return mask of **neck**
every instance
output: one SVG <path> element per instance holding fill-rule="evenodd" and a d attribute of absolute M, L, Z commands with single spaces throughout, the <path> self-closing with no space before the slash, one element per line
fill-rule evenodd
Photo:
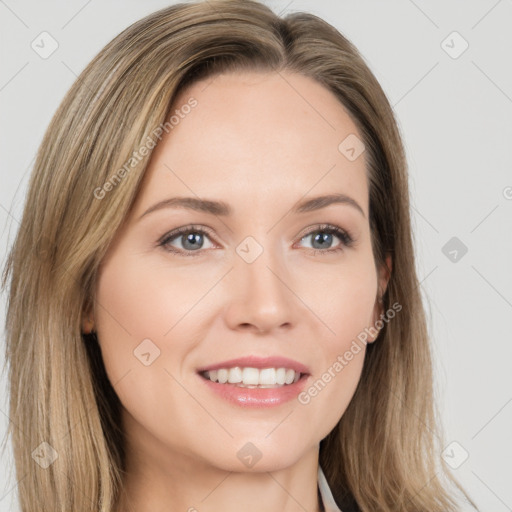
<path fill-rule="evenodd" d="M 145 449 L 145 457 L 137 456 L 143 451 L 127 450 L 127 464 L 124 484 L 118 506 L 115 510 L 119 512 L 162 512 L 167 511 L 208 512 L 216 512 L 220 510 L 224 512 L 259 512 L 263 510 L 270 512 L 320 511 L 317 486 L 318 456 L 318 446 L 305 454 L 292 466 L 271 471 L 253 472 L 225 471 L 201 460 L 187 455 L 160 451 L 159 457 L 148 457 Z"/>

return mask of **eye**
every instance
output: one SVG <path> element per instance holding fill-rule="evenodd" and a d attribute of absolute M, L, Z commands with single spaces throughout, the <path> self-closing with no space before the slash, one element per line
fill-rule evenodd
<path fill-rule="evenodd" d="M 351 247 L 354 241 L 348 232 L 334 225 L 326 224 L 322 224 L 301 237 L 301 241 L 302 241 L 312 236 L 312 241 L 314 254 L 323 254 L 321 255 L 330 254 L 340 251 L 347 247 Z M 333 235 L 341 241 L 335 248 L 327 247 L 333 243 Z"/>
<path fill-rule="evenodd" d="M 162 247 L 167 251 L 180 255 L 187 256 L 195 256 L 201 254 L 204 247 L 204 243 L 205 237 L 209 239 L 212 237 L 211 230 L 200 226 L 189 225 L 174 230 L 164 235 L 160 240 L 157 245 Z M 354 240 L 350 234 L 345 230 L 335 225 L 327 224 L 317 226 L 301 236 L 300 241 L 303 241 L 312 236 L 313 254 L 331 254 L 352 246 Z M 329 247 L 333 242 L 335 237 L 341 242 L 333 248 Z M 176 247 L 175 242 L 179 242 L 180 247 Z"/>
<path fill-rule="evenodd" d="M 193 253 L 200 253 L 203 248 L 205 237 L 210 237 L 210 231 L 202 227 L 194 226 L 185 226 L 167 233 L 157 244 L 170 252 L 178 253 L 185 256 L 197 256 Z M 180 242 L 181 247 L 177 248 L 170 243 L 176 241 Z"/>

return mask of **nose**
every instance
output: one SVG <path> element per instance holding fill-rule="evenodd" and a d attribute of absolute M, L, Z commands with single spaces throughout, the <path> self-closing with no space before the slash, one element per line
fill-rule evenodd
<path fill-rule="evenodd" d="M 227 323 L 231 329 L 250 331 L 257 333 L 267 333 L 279 329 L 290 328 L 295 325 L 300 313 L 300 302 L 294 294 L 293 287 L 289 283 L 290 277 L 284 265 L 279 264 L 278 258 L 272 256 L 270 250 L 264 250 L 262 254 L 250 264 L 242 258 L 236 257 L 234 268 L 228 277 L 229 281 L 228 291 L 229 301 L 225 314 Z"/>

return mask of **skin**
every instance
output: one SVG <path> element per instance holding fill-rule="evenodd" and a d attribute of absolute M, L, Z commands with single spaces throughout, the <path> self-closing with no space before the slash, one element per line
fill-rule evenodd
<path fill-rule="evenodd" d="M 365 328 L 372 326 L 383 311 L 376 300 L 387 286 L 389 274 L 376 268 L 372 253 L 368 215 L 369 198 L 364 155 L 350 162 L 337 148 L 348 134 L 360 134 L 347 112 L 332 93 L 312 79 L 289 72 L 275 73 L 243 72 L 226 74 L 192 85 L 176 98 L 176 109 L 193 97 L 199 103 L 156 146 L 131 213 L 115 238 L 99 268 L 94 309 L 84 321 L 84 330 L 96 329 L 107 373 L 124 407 L 123 424 L 127 438 L 127 474 L 120 511 L 275 511 L 318 510 L 317 477 L 319 443 L 336 425 L 351 400 L 362 372 L 365 346 L 306 406 L 294 399 L 274 408 L 248 409 L 228 403 L 207 388 L 196 373 L 198 367 L 246 355 L 282 355 L 306 364 L 311 371 L 307 388 L 327 370 Z M 212 228 L 212 236 L 203 235 L 195 257 L 179 256 L 156 244 L 169 231 L 191 224 Z M 233 208 L 232 218 L 179 208 L 162 208 L 139 218 L 152 204 L 179 195 L 226 201 Z M 364 215 L 349 204 L 334 204 L 317 211 L 289 214 L 296 201 L 335 192 L 347 194 L 361 206 Z M 314 230 L 324 222 L 348 230 L 354 239 L 353 245 L 329 254 L 325 251 L 344 243 L 335 235 L 323 245 L 314 244 Z M 147 337 L 160 349 L 160 356 L 147 367 L 134 356 L 134 351 Z M 250 235 L 264 250 L 250 265 L 235 250 Z M 250 469 L 239 460 L 236 453 L 249 441 L 261 452 L 261 459 Z M 167 244 L 178 250 L 187 251 L 186 234 Z M 326 254 L 313 254 L 317 247 Z"/>

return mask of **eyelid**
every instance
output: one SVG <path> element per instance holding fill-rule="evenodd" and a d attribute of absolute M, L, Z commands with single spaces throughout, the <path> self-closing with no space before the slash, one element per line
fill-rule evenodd
<path fill-rule="evenodd" d="M 308 236 L 318 231 L 325 231 L 340 232 L 346 235 L 347 238 L 354 240 L 354 238 L 349 230 L 335 224 L 327 223 L 321 223 L 317 224 L 313 224 L 303 229 L 300 235 L 298 235 L 298 240 L 300 240 L 306 236 Z"/>
<path fill-rule="evenodd" d="M 298 240 L 300 242 L 305 238 L 313 235 L 318 232 L 326 232 L 334 235 L 340 240 L 340 244 L 334 248 L 322 249 L 310 249 L 314 255 L 320 254 L 323 255 L 331 255 L 340 251 L 344 251 L 354 246 L 356 239 L 349 230 L 335 224 L 325 223 L 321 223 L 310 226 L 304 229 Z"/>
<path fill-rule="evenodd" d="M 193 224 L 191 225 L 187 225 L 167 231 L 164 235 L 159 238 L 157 242 L 157 246 L 164 246 L 172 239 L 179 238 L 180 235 L 191 232 L 197 232 L 205 234 L 211 239 L 214 240 L 214 230 L 208 226 L 202 225 L 197 225 Z M 190 253 L 195 251 L 185 251 Z M 204 251 L 202 249 L 196 252 Z M 180 250 L 176 250 L 176 252 L 181 252 Z"/>

